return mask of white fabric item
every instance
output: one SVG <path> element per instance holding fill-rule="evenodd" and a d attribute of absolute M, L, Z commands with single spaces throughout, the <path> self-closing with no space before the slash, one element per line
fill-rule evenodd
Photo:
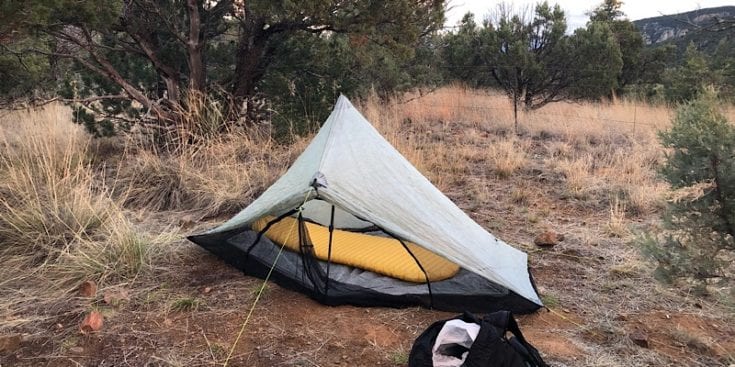
<path fill-rule="evenodd" d="M 438 334 L 435 343 L 432 348 L 432 357 L 433 367 L 458 367 L 462 365 L 466 359 L 469 352 L 464 352 L 460 359 L 443 353 L 445 349 L 454 345 L 458 345 L 469 349 L 476 338 L 480 330 L 480 325 L 473 323 L 468 323 L 458 319 L 454 319 L 446 322 Z"/>
<path fill-rule="evenodd" d="M 531 284 L 527 268 L 527 255 L 496 238 L 475 222 L 434 186 L 393 147 L 379 133 L 353 106 L 346 97 L 341 95 L 333 111 L 313 140 L 286 173 L 249 206 L 225 223 L 209 232 L 214 233 L 245 227 L 265 215 L 280 215 L 316 197 L 317 193 L 311 184 L 317 180 L 319 197 L 353 215 L 368 221 L 401 238 L 414 243 L 442 256 L 464 268 L 513 291 L 538 305 L 543 305 Z"/>

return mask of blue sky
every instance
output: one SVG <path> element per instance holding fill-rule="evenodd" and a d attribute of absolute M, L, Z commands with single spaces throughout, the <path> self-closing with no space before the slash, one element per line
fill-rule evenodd
<path fill-rule="evenodd" d="M 623 10 L 631 20 L 658 16 L 664 14 L 669 15 L 697 9 L 727 5 L 735 5 L 735 0 L 629 0 L 624 2 Z M 483 0 L 449 0 L 449 8 L 447 25 L 455 25 L 467 11 L 474 12 L 478 20 L 482 20 L 489 11 L 495 9 L 500 2 L 512 3 L 515 7 L 521 7 L 530 4 L 534 4 L 538 1 L 512 0 L 503 1 Z M 583 26 L 588 18 L 587 13 L 603 1 L 585 0 L 549 0 L 550 4 L 557 3 L 565 10 L 570 30 Z"/>

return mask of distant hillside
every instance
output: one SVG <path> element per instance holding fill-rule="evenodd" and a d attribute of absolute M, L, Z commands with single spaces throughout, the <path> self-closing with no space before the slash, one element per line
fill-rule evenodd
<path fill-rule="evenodd" d="M 700 9 L 684 13 L 648 18 L 634 21 L 633 23 L 640 29 L 647 44 L 652 45 L 668 42 L 673 42 L 678 45 L 682 44 L 686 45 L 691 41 L 697 40 L 703 42 L 717 44 L 720 39 L 724 38 L 725 33 L 732 34 L 729 32 L 700 32 L 701 29 L 712 25 L 719 20 L 735 19 L 735 6 L 724 6 L 722 7 Z M 707 46 L 701 43 L 700 47 Z"/>
<path fill-rule="evenodd" d="M 692 43 L 703 53 L 710 56 L 728 54 L 735 57 L 735 26 L 728 27 L 728 29 L 719 31 L 712 31 L 714 23 L 725 21 L 732 22 L 735 18 L 735 5 L 695 10 L 678 14 L 662 16 L 637 20 L 633 22 L 640 30 L 646 43 L 650 47 L 656 47 L 670 45 L 676 46 L 671 63 L 675 65 L 683 62 L 683 55 L 688 45 Z"/>

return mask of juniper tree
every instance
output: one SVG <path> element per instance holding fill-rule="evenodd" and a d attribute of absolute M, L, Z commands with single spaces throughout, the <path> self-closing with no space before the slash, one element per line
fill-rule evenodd
<path fill-rule="evenodd" d="M 461 80 L 471 85 L 501 89 L 509 98 L 513 108 L 516 132 L 518 128 L 518 110 L 523 109 L 527 111 L 538 109 L 550 103 L 566 100 L 593 99 L 606 95 L 616 84 L 616 79 L 622 68 L 620 49 L 609 26 L 600 22 L 590 23 L 587 28 L 577 30 L 571 35 L 566 35 L 567 23 L 563 10 L 557 5 L 552 6 L 545 1 L 534 6 L 515 10 L 508 4 L 499 5 L 497 11 L 479 27 L 470 16 L 465 16 L 458 30 L 445 37 L 446 46 L 445 59 L 450 76 Z"/>
<path fill-rule="evenodd" d="M 410 58 L 418 39 L 441 28 L 444 17 L 444 2 L 440 0 L 360 1 L 220 0 L 215 1 L 193 0 L 31 0 L 22 2 L 3 2 L 0 9 L 13 12 L 0 14 L 0 20 L 13 18 L 12 28 L 28 30 L 28 35 L 49 45 L 28 47 L 14 42 L 2 45 L 15 55 L 34 54 L 71 62 L 62 96 L 86 102 L 86 107 L 119 119 L 129 115 L 128 121 L 139 123 L 142 115 L 149 116 L 148 122 L 167 128 L 176 127 L 190 107 L 203 99 L 213 100 L 212 105 L 220 106 L 228 121 L 239 120 L 243 111 L 252 112 L 253 101 L 261 97 L 263 82 L 272 72 L 279 56 L 288 51 L 284 46 L 303 39 L 310 43 L 339 36 L 361 36 L 370 45 L 388 50 L 381 54 L 397 58 Z M 308 65 L 310 60 L 298 60 L 300 65 L 287 65 L 301 73 L 310 72 L 298 67 Z M 6 27 L 0 24 L 0 40 L 6 38 Z"/>
<path fill-rule="evenodd" d="M 735 253 L 735 142 L 735 128 L 718 109 L 718 102 L 711 91 L 679 107 L 671 129 L 660 134 L 661 143 L 670 151 L 661 172 L 673 189 L 690 194 L 669 204 L 665 219 L 665 223 L 669 233 L 665 239 L 659 240 L 649 237 L 645 244 L 646 252 L 659 263 L 656 273 L 661 280 L 672 281 L 682 278 L 692 279 L 703 285 L 710 280 L 726 281 L 733 278 L 732 260 Z"/>

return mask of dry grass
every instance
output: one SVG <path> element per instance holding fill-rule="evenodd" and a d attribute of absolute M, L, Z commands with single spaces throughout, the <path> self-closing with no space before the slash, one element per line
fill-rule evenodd
<path fill-rule="evenodd" d="M 71 125 L 67 109 L 58 106 L 50 106 L 40 111 L 15 113 L 0 121 L 0 207 L 0 258 L 3 264 L 0 270 L 0 299 L 5 300 L 0 308 L 12 313 L 30 312 L 69 296 L 68 290 L 73 288 L 82 280 L 91 279 L 102 285 L 114 282 L 130 281 L 150 268 L 155 250 L 154 241 L 143 234 L 128 220 L 92 168 L 89 157 L 90 139 L 80 126 Z M 36 301 L 30 302 L 16 302 L 15 290 L 27 288 L 23 292 Z M 0 329 L 7 325 L 0 321 Z"/>
<path fill-rule="evenodd" d="M 28 260 L 36 264 L 42 264 L 48 260 L 53 261 L 68 248 L 73 241 L 98 229 L 105 220 L 104 210 L 106 203 L 92 192 L 94 184 L 90 170 L 86 166 L 86 150 L 89 140 L 82 131 L 76 129 L 68 130 L 68 120 L 53 117 L 55 111 L 50 108 L 37 118 L 31 114 L 18 115 L 19 120 L 15 125 L 5 121 L 0 132 L 0 174 L 0 190 L 3 194 L 0 198 L 0 241 L 4 254 L 30 255 Z"/>
<path fill-rule="evenodd" d="M 216 138 L 212 138 L 198 145 L 185 145 L 175 152 L 162 153 L 145 149 L 138 149 L 123 161 L 127 162 L 120 167 L 118 178 L 114 184 L 117 195 L 123 198 L 127 207 L 157 211 L 173 210 L 182 211 L 194 211 L 201 216 L 208 217 L 226 214 L 232 214 L 241 209 L 284 172 L 288 162 L 292 159 L 290 148 L 276 144 L 267 134 L 250 134 L 238 133 Z"/>
<path fill-rule="evenodd" d="M 606 207 L 610 197 L 620 197 L 631 214 L 641 215 L 656 212 L 662 207 L 667 188 L 657 177 L 656 170 L 663 156 L 663 151 L 657 140 L 657 131 L 668 126 L 671 115 L 670 108 L 626 101 L 611 103 L 556 103 L 539 110 L 520 114 L 521 135 L 512 134 L 512 111 L 505 96 L 455 87 L 442 89 L 404 104 L 398 101 L 387 104 L 372 99 L 362 103 L 361 110 L 400 151 L 438 186 L 446 191 L 458 182 L 447 178 L 459 174 L 467 175 L 478 161 L 484 161 L 489 171 L 502 178 L 517 174 L 519 170 L 533 167 L 561 175 L 567 196 L 582 200 L 596 200 Z"/>
<path fill-rule="evenodd" d="M 528 163 L 528 152 L 530 146 L 529 141 L 521 140 L 513 136 L 508 138 L 497 141 L 489 145 L 487 149 L 487 160 L 496 175 L 502 178 L 510 177 L 520 169 L 524 168 Z"/>
<path fill-rule="evenodd" d="M 607 231 L 610 236 L 622 238 L 626 237 L 630 233 L 626 223 L 626 205 L 620 201 L 616 196 L 610 203 L 609 218 L 606 228 Z"/>

